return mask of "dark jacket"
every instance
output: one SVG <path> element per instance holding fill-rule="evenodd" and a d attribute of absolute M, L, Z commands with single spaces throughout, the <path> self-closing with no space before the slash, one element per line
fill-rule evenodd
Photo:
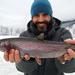
<path fill-rule="evenodd" d="M 24 75 L 64 75 L 63 72 L 70 73 L 75 71 L 75 60 L 73 59 L 70 61 L 66 61 L 66 63 L 64 64 L 60 63 L 60 61 L 54 58 L 49 59 L 51 58 L 43 59 L 42 60 L 42 65 L 38 65 L 35 60 L 31 58 L 29 61 L 26 61 L 22 59 L 19 63 L 16 64 L 16 67 L 19 71 L 24 72 Z M 69 31 L 65 29 L 60 27 L 61 22 L 57 19 L 55 18 L 53 18 L 52 27 L 53 28 L 48 28 L 48 29 L 44 34 L 44 38 L 45 40 L 56 41 L 64 41 L 66 39 L 70 39 L 68 38 L 72 39 L 71 35 Z M 27 31 L 26 31 L 20 34 L 22 35 L 19 36 L 24 37 L 36 37 L 40 34 L 37 29 L 38 28 L 34 27 L 33 23 L 32 22 L 31 20 L 28 24 L 28 26 Z"/>

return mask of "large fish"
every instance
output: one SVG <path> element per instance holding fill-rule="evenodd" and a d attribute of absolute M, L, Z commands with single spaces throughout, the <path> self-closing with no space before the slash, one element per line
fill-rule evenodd
<path fill-rule="evenodd" d="M 40 40 L 33 38 L 23 37 L 25 38 L 19 37 L 21 38 L 11 38 L 1 39 L 0 42 L 0 51 L 4 52 L 4 51 L 8 50 L 6 51 L 10 51 L 10 49 L 18 49 L 20 52 L 21 57 L 23 57 L 27 52 L 30 56 L 31 57 L 35 58 L 33 57 L 38 56 L 41 58 L 55 58 L 61 56 L 66 53 L 68 48 L 70 48 L 75 49 L 75 45 L 64 43 L 66 42 L 58 42 L 54 41 Z"/>

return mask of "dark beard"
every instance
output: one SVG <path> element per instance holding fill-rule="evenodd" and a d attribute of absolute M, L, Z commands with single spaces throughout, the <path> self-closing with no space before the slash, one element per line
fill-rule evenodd
<path fill-rule="evenodd" d="M 42 33 L 46 31 L 47 29 L 47 27 L 41 26 L 42 27 L 37 27 L 38 31 Z"/>
<path fill-rule="evenodd" d="M 34 27 L 35 26 L 39 33 L 43 33 L 48 31 L 48 30 L 52 29 L 52 19 L 50 22 L 46 21 L 42 22 L 37 22 L 34 24 L 33 22 Z M 46 24 L 47 26 L 46 27 L 42 26 L 38 26 L 38 24 Z"/>

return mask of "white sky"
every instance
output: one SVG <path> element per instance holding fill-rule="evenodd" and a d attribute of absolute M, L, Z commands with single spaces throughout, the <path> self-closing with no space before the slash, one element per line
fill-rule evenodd
<path fill-rule="evenodd" d="M 18 27 L 24 27 L 25 25 L 25 28 L 28 21 L 29 21 L 31 17 L 30 12 L 30 8 L 33 1 L 34 0 L 0 0 L 0 25 L 9 26 L 15 26 L 16 25 Z M 75 5 L 75 0 L 48 0 L 51 2 L 53 10 L 53 15 L 61 20 L 68 20 L 75 19 L 75 7 L 74 9 Z"/>

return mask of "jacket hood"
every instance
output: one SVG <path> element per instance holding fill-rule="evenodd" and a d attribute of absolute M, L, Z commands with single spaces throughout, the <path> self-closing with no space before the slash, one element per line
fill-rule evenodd
<path fill-rule="evenodd" d="M 43 38 L 47 40 L 49 39 L 53 40 L 52 39 L 54 36 L 56 31 L 60 28 L 61 22 L 59 19 L 55 18 L 53 18 L 52 21 L 51 26 L 50 24 L 46 32 L 43 33 L 43 36 L 40 36 L 42 34 L 40 33 L 39 32 L 35 26 L 32 21 L 29 21 L 28 25 L 27 26 L 28 31 L 27 29 L 28 33 L 29 32 L 34 36 L 38 37 L 39 36 Z"/>

